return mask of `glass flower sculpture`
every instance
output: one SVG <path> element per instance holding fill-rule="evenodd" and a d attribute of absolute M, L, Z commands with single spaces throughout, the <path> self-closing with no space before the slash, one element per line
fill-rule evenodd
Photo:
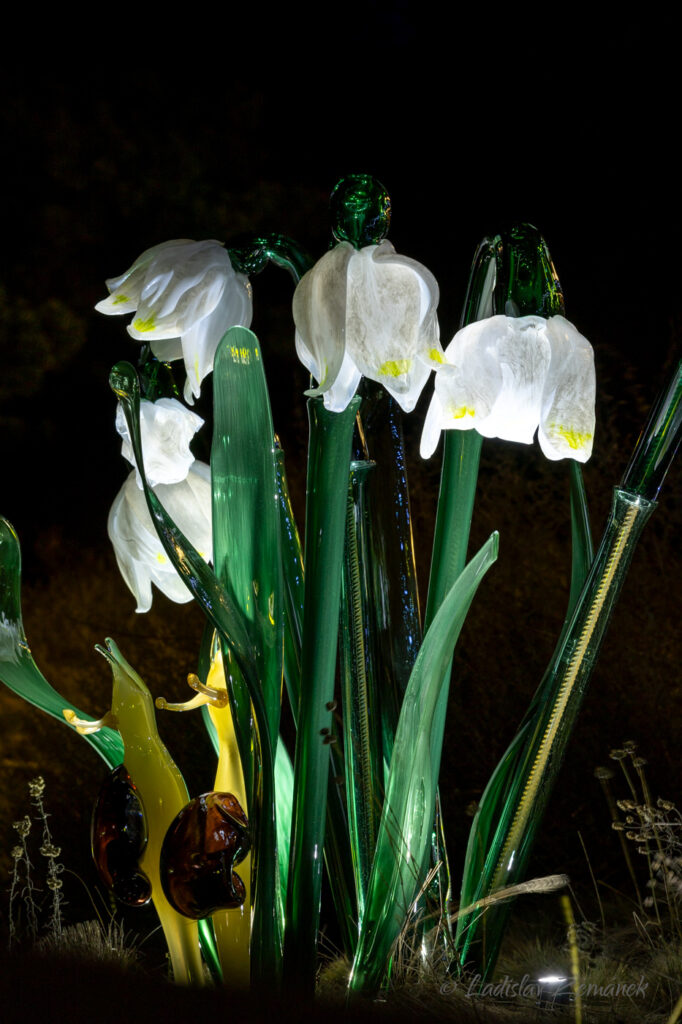
<path fill-rule="evenodd" d="M 531 444 L 537 429 L 541 448 L 547 459 L 555 460 L 569 457 L 585 463 L 591 455 L 595 425 L 595 379 L 594 358 L 591 344 L 561 315 L 547 319 L 536 315 L 517 317 L 497 315 L 470 324 L 459 330 L 446 350 L 447 372 L 437 372 L 434 394 L 425 420 L 420 450 L 422 457 L 428 458 L 436 448 L 441 429 L 475 429 L 483 436 Z"/>
<path fill-rule="evenodd" d="M 125 273 L 106 282 L 110 295 L 95 306 L 98 311 L 112 315 L 133 312 L 137 313 L 127 329 L 131 337 L 142 342 L 149 342 L 154 356 L 163 361 L 184 360 L 187 377 L 184 392 L 185 400 L 190 404 L 199 397 L 202 380 L 211 372 L 216 349 L 224 333 L 233 325 L 249 326 L 252 316 L 251 288 L 247 276 L 234 272 L 228 253 L 220 242 L 213 240 L 197 242 L 178 238 L 147 249 Z"/>
<path fill-rule="evenodd" d="M 143 401 L 139 404 L 145 471 L 163 505 L 183 532 L 207 561 L 212 553 L 211 479 L 209 465 L 196 461 L 189 448 L 190 440 L 203 423 L 202 419 L 175 399 L 161 399 L 156 402 Z M 152 581 L 170 599 L 178 603 L 186 603 L 192 598 L 162 546 L 147 507 L 139 473 L 136 467 L 129 475 L 114 501 L 108 518 L 108 531 L 122 576 L 136 598 L 138 612 L 148 612 L 152 600 L 151 585 Z M 117 429 L 123 440 L 122 454 L 135 466 L 128 430 L 120 405 L 116 419 Z"/>
<path fill-rule="evenodd" d="M 189 447 L 191 440 L 204 423 L 203 419 L 184 406 L 177 399 L 161 398 L 154 402 L 143 399 L 140 404 L 140 415 L 146 477 L 150 485 L 177 483 L 185 479 L 195 458 Z M 141 489 L 142 483 L 135 461 L 129 434 L 122 408 L 118 406 L 116 416 L 116 429 L 122 439 L 122 455 L 135 467 L 137 484 Z"/>
<path fill-rule="evenodd" d="M 324 396 L 325 407 L 334 413 L 345 410 L 356 391 L 363 375 L 383 385 L 407 413 L 414 408 L 431 369 L 444 363 L 436 312 L 439 296 L 438 284 L 432 274 L 420 263 L 396 253 L 389 241 L 357 250 L 348 242 L 342 241 L 322 257 L 300 281 L 293 298 L 293 314 L 296 327 L 296 347 L 298 356 L 319 384 L 306 394 Z"/>

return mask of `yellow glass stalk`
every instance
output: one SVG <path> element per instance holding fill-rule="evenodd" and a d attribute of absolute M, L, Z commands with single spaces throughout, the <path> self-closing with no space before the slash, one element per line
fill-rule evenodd
<path fill-rule="evenodd" d="M 205 984 L 205 974 L 200 949 L 198 927 L 196 922 L 179 914 L 166 900 L 160 880 L 160 851 L 168 827 L 190 799 L 182 776 L 159 736 L 156 724 L 153 699 L 145 683 L 123 657 L 113 641 L 107 638 L 107 648 L 97 647 L 110 663 L 113 674 L 112 712 L 104 716 L 103 724 L 115 725 L 121 736 L 124 746 L 124 763 L 138 791 L 145 810 L 148 831 L 146 847 L 139 863 L 152 885 L 152 899 L 167 941 L 175 982 L 196 985 Z M 64 717 L 82 733 L 90 732 L 97 723 L 80 722 L 71 711 L 64 711 Z"/>

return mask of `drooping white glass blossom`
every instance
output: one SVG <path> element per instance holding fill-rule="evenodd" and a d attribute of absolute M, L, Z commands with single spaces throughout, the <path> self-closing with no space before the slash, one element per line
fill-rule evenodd
<path fill-rule="evenodd" d="M 150 342 L 154 355 L 165 362 L 183 358 L 187 374 L 184 396 L 189 405 L 200 395 L 201 382 L 211 372 L 216 349 L 225 332 L 234 325 L 250 326 L 252 316 L 251 288 L 247 277 L 234 271 L 224 246 L 216 240 L 196 241 L 180 239 L 166 242 L 145 251 L 124 274 L 106 281 L 110 295 L 95 306 L 96 310 L 109 315 L 137 312 L 127 331 L 136 340 Z"/>
<path fill-rule="evenodd" d="M 146 476 L 150 486 L 154 487 L 158 484 L 172 484 L 184 480 L 194 459 L 189 447 L 190 441 L 203 424 L 203 419 L 184 406 L 177 399 L 162 398 L 154 402 L 144 400 L 140 401 L 140 422 L 142 446 Z M 116 429 L 123 440 L 122 455 L 135 467 L 138 486 L 142 488 L 142 482 L 138 471 L 122 406 L 118 404 L 116 418 Z"/>
<path fill-rule="evenodd" d="M 301 280 L 294 294 L 293 313 L 296 329 L 296 346 L 299 357 L 319 385 L 306 394 L 323 394 L 326 408 L 337 412 L 345 409 L 356 391 L 362 375 L 381 383 L 407 412 L 413 409 L 432 368 L 444 362 L 436 313 L 439 291 L 434 276 L 418 262 L 396 254 L 392 244 L 386 241 L 357 251 L 349 242 L 341 242 L 323 256 Z"/>
<path fill-rule="evenodd" d="M 152 522 L 143 492 L 137 484 L 135 471 L 131 471 L 115 500 L 108 517 L 108 532 L 122 576 L 137 601 L 136 612 L 147 612 L 151 606 L 152 598 L 151 583 L 155 584 L 168 598 L 178 603 L 188 603 L 192 598 L 162 546 Z M 185 479 L 179 482 L 155 487 L 155 493 L 171 518 L 204 559 L 209 560 L 212 552 L 211 486 L 210 466 L 197 461 L 192 464 Z"/>
<path fill-rule="evenodd" d="M 425 420 L 420 450 L 422 457 L 428 458 L 436 448 L 441 429 L 475 429 L 484 436 L 531 444 L 537 428 L 541 448 L 547 459 L 556 460 L 569 457 L 585 463 L 591 455 L 595 425 L 595 398 L 596 388 L 593 350 L 589 342 L 562 315 L 546 319 L 537 316 L 513 317 L 498 315 L 468 325 L 459 331 L 445 351 L 449 372 L 437 373 L 434 395 Z"/>

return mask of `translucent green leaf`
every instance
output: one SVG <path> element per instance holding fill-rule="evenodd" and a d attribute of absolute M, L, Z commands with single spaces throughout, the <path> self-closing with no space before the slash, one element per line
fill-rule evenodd
<path fill-rule="evenodd" d="M 49 714 L 69 728 L 73 728 L 63 717 L 63 709 L 71 709 L 79 719 L 94 720 L 66 700 L 48 683 L 34 662 L 24 631 L 21 609 L 21 553 L 17 535 L 8 521 L 0 517 L 0 679 L 14 692 L 25 700 Z M 97 732 L 83 736 L 112 769 L 123 762 L 123 745 L 120 735 L 110 728 L 103 728 Z M 55 620 L 52 628 L 59 629 L 59 623 Z"/>
<path fill-rule="evenodd" d="M 410 909 L 425 879 L 430 847 L 449 686 L 445 672 L 473 597 L 485 573 L 497 558 L 498 536 L 495 532 L 467 566 L 446 596 L 425 637 L 408 684 L 397 729 L 386 794 L 360 938 L 351 976 L 351 991 L 370 993 L 379 988 L 392 947 L 409 915 Z"/>
<path fill-rule="evenodd" d="M 214 571 L 235 601 L 247 630 L 256 661 L 255 667 L 262 689 L 271 737 L 278 735 L 282 681 L 283 596 L 275 439 L 262 355 L 257 337 L 247 328 L 235 326 L 224 335 L 216 354 L 213 373 L 214 403 L 214 427 L 211 461 L 213 500 L 213 529 Z"/>

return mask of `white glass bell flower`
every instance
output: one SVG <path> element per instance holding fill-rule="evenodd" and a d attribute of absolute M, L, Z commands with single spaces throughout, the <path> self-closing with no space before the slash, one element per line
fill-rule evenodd
<path fill-rule="evenodd" d="M 547 333 L 550 341 L 551 359 L 543 391 L 538 437 L 542 451 L 548 459 L 555 460 L 569 457 L 585 463 L 591 456 L 595 426 L 596 381 L 593 348 L 572 324 L 559 315 L 548 320 Z"/>
<path fill-rule="evenodd" d="M 124 275 L 106 281 L 110 295 L 95 306 L 97 310 L 108 315 L 136 312 L 127 330 L 138 341 L 148 341 L 155 356 L 165 362 L 183 358 L 187 374 L 184 397 L 190 405 L 200 394 L 201 381 L 211 372 L 216 349 L 225 332 L 234 325 L 250 326 L 252 316 L 252 298 L 247 276 L 235 272 L 223 244 L 213 239 L 199 242 L 181 239 L 163 243 L 144 252 Z"/>
<path fill-rule="evenodd" d="M 562 315 L 546 319 L 537 316 L 513 317 L 498 315 L 468 325 L 459 331 L 445 351 L 449 371 L 437 373 L 433 398 L 426 416 L 420 450 L 423 457 L 428 459 L 435 449 L 442 429 L 475 429 L 484 436 L 531 444 L 537 428 L 543 454 L 553 460 L 569 457 L 585 463 L 591 454 L 595 425 L 594 409 L 596 389 L 593 351 L 588 341 Z"/>
<path fill-rule="evenodd" d="M 173 398 L 162 398 L 154 402 L 143 399 L 140 403 L 140 422 L 142 446 L 146 476 L 150 485 L 177 483 L 185 479 L 195 458 L 190 450 L 189 445 L 194 435 L 204 423 L 203 419 Z M 122 439 L 122 454 L 135 468 L 138 487 L 142 488 L 142 482 L 138 471 L 122 406 L 118 404 L 116 416 L 116 428 Z"/>
<path fill-rule="evenodd" d="M 345 409 L 357 389 L 362 375 L 381 383 L 406 412 L 413 409 L 432 368 L 444 362 L 436 314 L 439 292 L 434 276 L 418 262 L 396 254 L 391 242 L 384 242 L 357 250 L 348 242 L 341 242 L 323 256 L 301 280 L 294 295 L 293 312 L 296 329 L 296 346 L 299 357 L 319 384 L 306 394 L 323 394 L 326 408 L 337 412 Z"/>
<path fill-rule="evenodd" d="M 136 612 L 147 612 L 152 605 L 152 582 L 171 600 L 180 603 L 190 602 L 192 597 L 167 555 L 154 528 L 146 503 L 143 491 L 138 487 L 133 470 L 126 480 L 114 501 L 108 519 L 108 532 L 122 576 L 137 601 Z M 195 460 L 186 477 L 179 483 L 158 485 L 154 491 L 171 518 L 207 562 L 212 556 L 211 486 L 210 466 Z"/>

